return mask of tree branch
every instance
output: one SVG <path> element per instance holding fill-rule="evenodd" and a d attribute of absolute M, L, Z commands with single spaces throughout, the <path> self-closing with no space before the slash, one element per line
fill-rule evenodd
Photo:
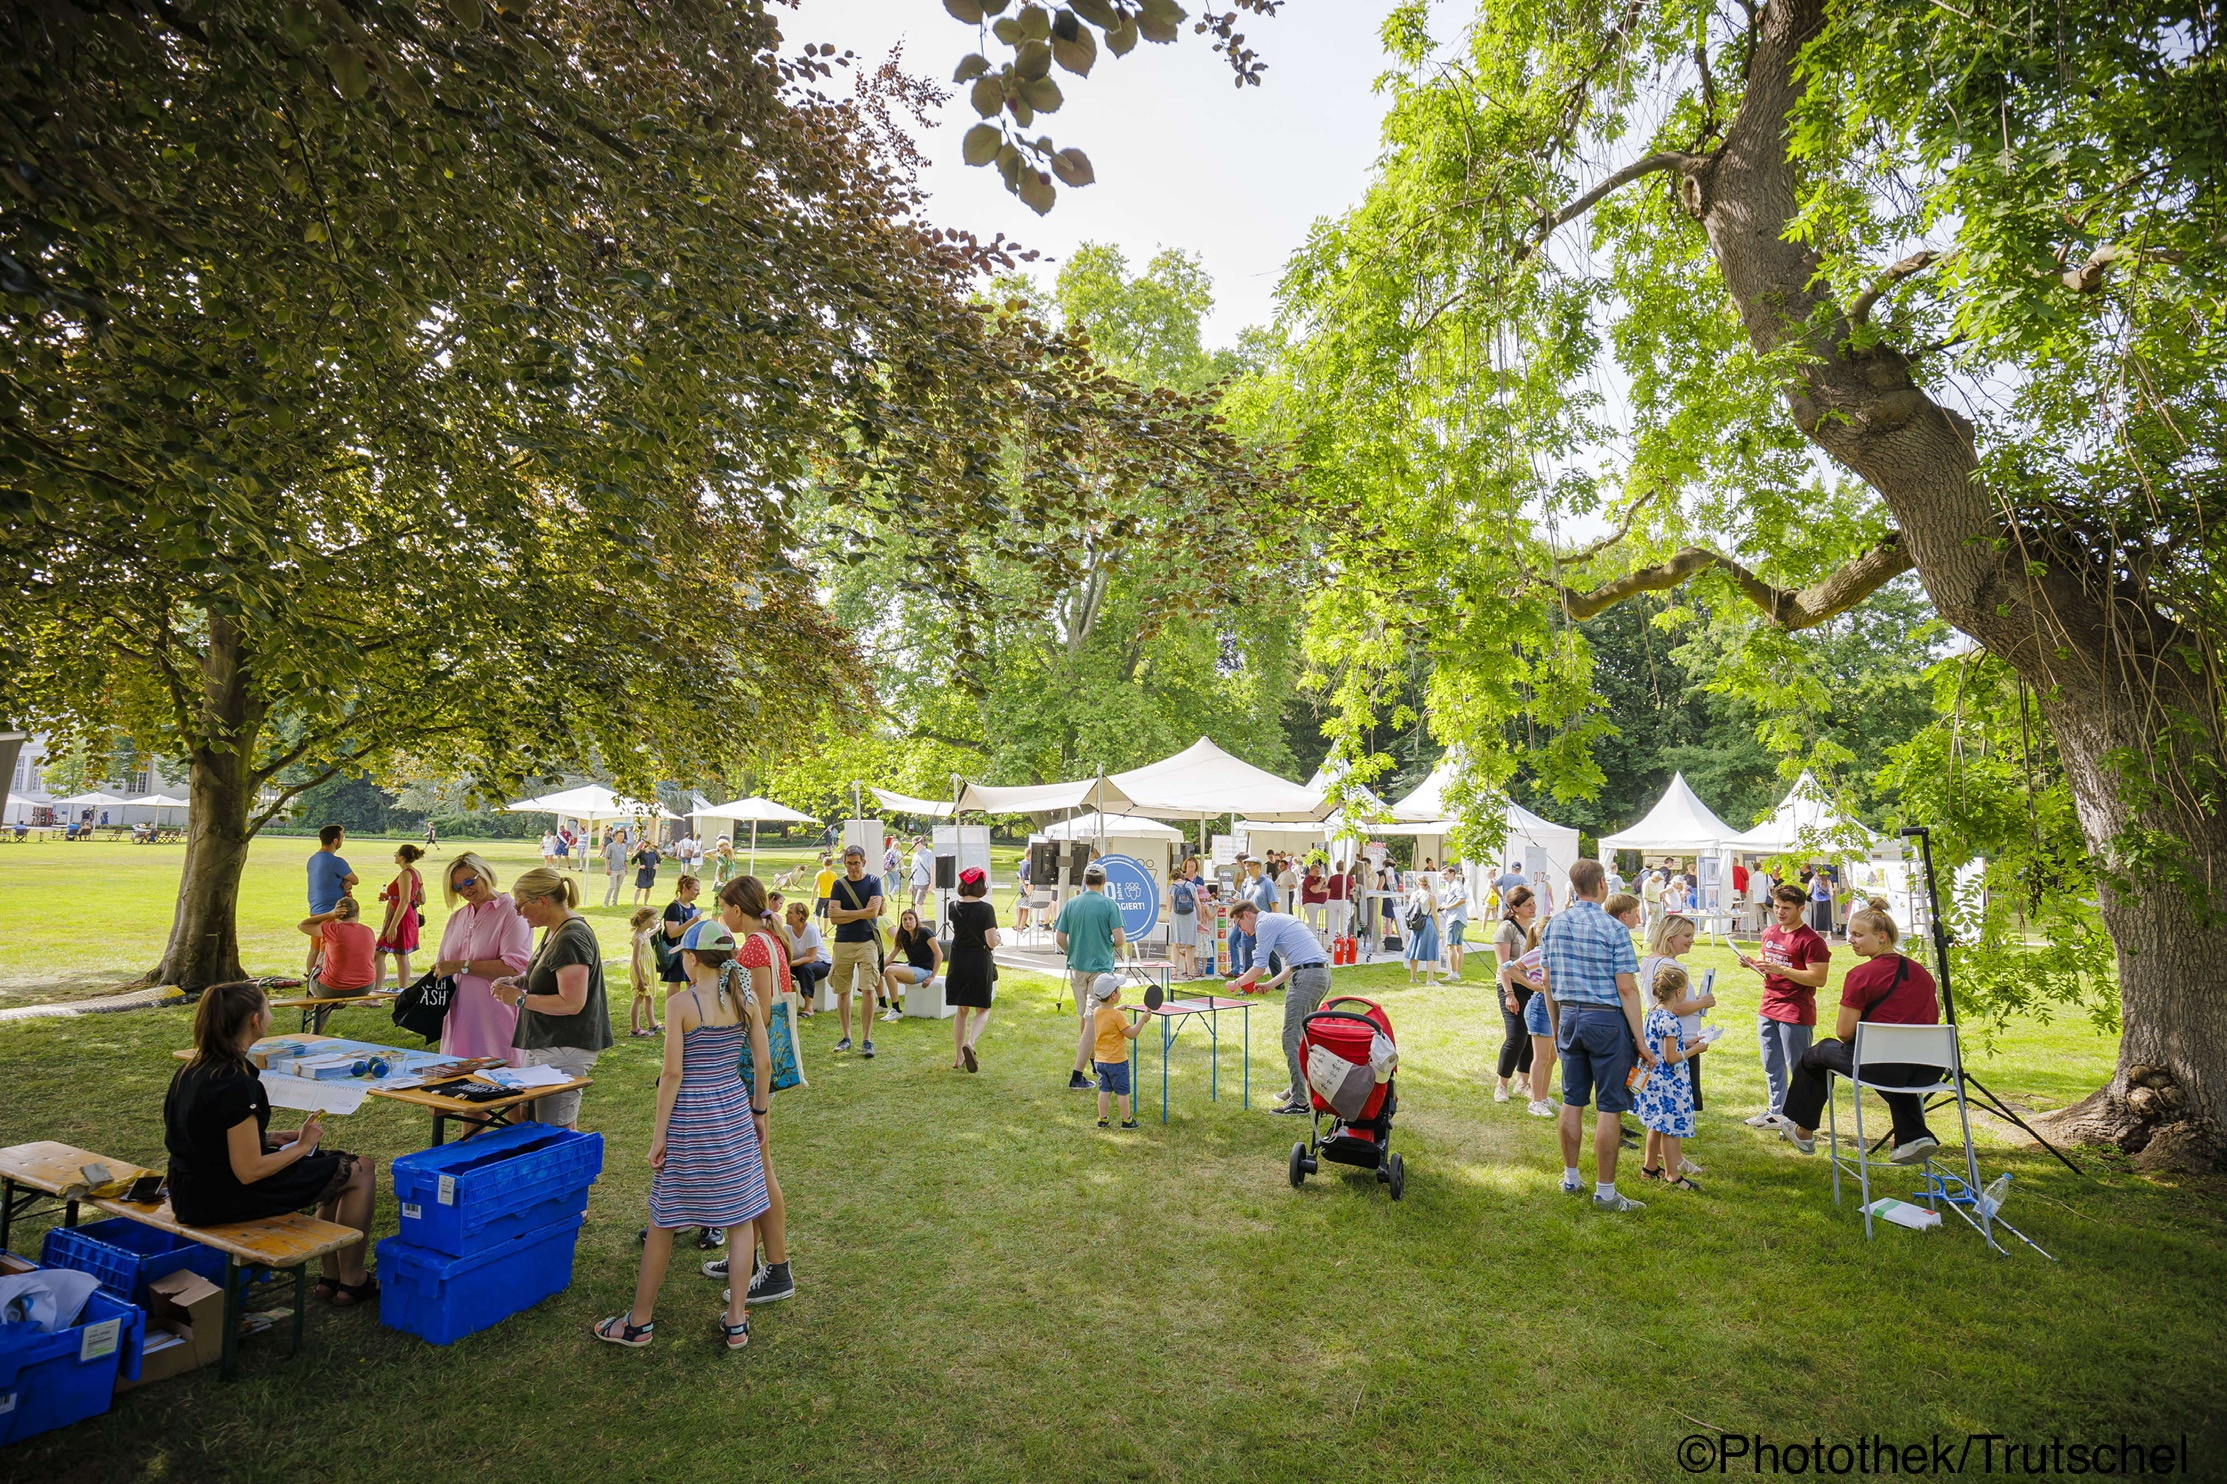
<path fill-rule="evenodd" d="M 1555 566 L 1567 566 L 1582 563 L 1620 541 L 1627 535 L 1638 512 L 1663 486 L 1658 485 L 1645 491 L 1635 498 L 1626 509 L 1617 527 L 1609 534 L 1577 551 L 1564 555 L 1558 555 L 1553 558 Z"/>
<path fill-rule="evenodd" d="M 1924 250 L 1906 257 L 1888 268 L 1872 285 L 1852 302 L 1846 313 L 1850 324 L 1860 325 L 1867 323 L 1869 314 L 1876 302 L 1898 282 L 1923 270 L 1945 256 L 1932 250 Z"/>
<path fill-rule="evenodd" d="M 1518 262 L 1534 254 L 1559 227 L 1582 215 L 1607 196 L 1645 175 L 1672 169 L 1684 174 L 1702 164 L 1706 158 L 1677 151 L 1663 151 L 1644 157 L 1614 172 L 1572 203 L 1541 219 L 1534 228 L 1532 239 L 1518 255 Z"/>
<path fill-rule="evenodd" d="M 1872 548 L 1818 582 L 1797 591 L 1772 586 L 1729 557 L 1703 547 L 1686 547 L 1661 564 L 1637 570 L 1585 593 L 1557 584 L 1557 596 L 1566 615 L 1573 620 L 1587 619 L 1638 593 L 1673 589 L 1711 568 L 1725 571 L 1744 596 L 1784 631 L 1794 632 L 1813 627 L 1854 606 L 1915 564 L 1896 531 L 1881 538 Z"/>
<path fill-rule="evenodd" d="M 913 740 L 933 742 L 968 750 L 987 757 L 989 753 L 987 746 L 981 742 L 948 735 L 926 728 L 914 727 L 909 729 L 908 736 Z"/>

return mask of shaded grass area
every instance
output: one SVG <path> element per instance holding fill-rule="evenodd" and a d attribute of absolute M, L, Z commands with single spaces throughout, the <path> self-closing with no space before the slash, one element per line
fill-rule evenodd
<path fill-rule="evenodd" d="M 1834 1208 L 1826 1165 L 1736 1125 L 1761 1099 L 1746 975 L 1720 974 L 1728 1036 L 1705 1064 L 1709 1106 L 1690 1152 L 1709 1172 L 1699 1197 L 1643 1189 L 1645 1213 L 1610 1218 L 1560 1194 L 1551 1126 L 1489 1096 L 1501 1023 L 1482 987 L 1405 988 L 1397 965 L 1340 972 L 1337 987 L 1385 1002 L 1400 1032 L 1405 1201 L 1333 1166 L 1295 1192 L 1284 1171 L 1295 1122 L 1264 1115 L 1278 1073 L 1276 997 L 1253 1011 L 1253 1110 L 1233 1097 L 1237 1055 L 1225 1050 L 1223 1101 L 1207 1101 L 1203 1041 L 1187 1035 L 1173 1061 L 1171 1124 L 1157 1123 L 1157 1047 L 1144 1051 L 1145 1129 L 1098 1133 L 1093 1098 L 1060 1090 L 1075 1039 L 1047 980 L 1007 970 L 979 1076 L 950 1072 L 948 1023 L 877 1026 L 878 1061 L 831 1056 L 832 1018 L 806 1023 L 807 1088 L 779 1099 L 773 1148 L 789 1197 L 798 1298 L 759 1313 L 751 1349 L 731 1358 L 716 1348 L 717 1286 L 676 1263 L 651 1349 L 624 1353 L 590 1339 L 589 1322 L 626 1305 L 645 1208 L 657 1043 L 621 1039 L 600 1065 L 582 1117 L 608 1144 L 570 1291 L 445 1350 L 320 1306 L 299 1363 L 274 1339 L 249 1341 L 237 1385 L 201 1371 L 123 1398 L 108 1417 L 7 1450 L 0 1475 L 46 1479 L 514 1478 L 519 1479 L 1675 1479 L 1679 1440 L 1713 1427 L 1783 1439 L 2109 1433 L 2218 1445 L 2227 1383 L 2207 1358 L 2227 1318 L 2227 1205 L 2217 1187 L 2159 1185 L 2102 1165 L 2091 1183 L 1983 1128 L 1985 1168 L 2017 1172 L 2009 1214 L 2063 1260 L 1993 1256 L 1959 1223 L 1926 1235 L 1886 1228 L 1868 1245 L 1853 1206 Z M 159 1163 L 158 1109 L 187 1016 L 170 1010 L 0 1025 L 0 1143 L 50 1137 Z M 1988 1067 L 1998 1086 L 2069 1099 L 2106 1075 L 2113 1047 L 2082 1025 L 2006 1035 Z M 386 1160 L 425 1144 L 426 1119 L 374 1103 L 333 1126 L 332 1143 Z M 383 1020 L 354 1011 L 335 1030 L 382 1040 Z"/>

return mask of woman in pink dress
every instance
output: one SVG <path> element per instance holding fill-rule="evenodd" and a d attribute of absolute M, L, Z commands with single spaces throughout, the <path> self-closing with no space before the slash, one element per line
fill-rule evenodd
<path fill-rule="evenodd" d="M 396 956 L 396 991 L 405 990 L 411 981 L 410 957 L 419 947 L 424 888 L 415 863 L 424 856 L 423 848 L 407 843 L 399 847 L 393 856 L 399 872 L 379 896 L 387 904 L 376 945 L 373 990 L 379 989 L 385 983 L 385 961 L 388 954 Z"/>
<path fill-rule="evenodd" d="M 444 878 L 444 895 L 453 912 L 446 923 L 433 973 L 455 977 L 457 987 L 445 1020 L 441 1049 L 447 1057 L 497 1057 L 516 1067 L 524 1055 L 512 1047 L 518 1011 L 494 997 L 491 981 L 524 972 L 532 958 L 531 928 L 508 896 L 497 892 L 497 879 L 487 863 L 474 852 L 466 852 L 449 865 Z"/>

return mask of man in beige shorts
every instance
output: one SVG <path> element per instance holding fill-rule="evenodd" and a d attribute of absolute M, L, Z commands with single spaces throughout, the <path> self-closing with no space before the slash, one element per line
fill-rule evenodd
<path fill-rule="evenodd" d="M 885 909 L 881 877 L 867 873 L 864 849 L 852 844 L 842 852 L 843 874 L 833 882 L 827 908 L 828 919 L 835 929 L 828 986 L 836 1000 L 842 1035 L 834 1050 L 851 1050 L 852 993 L 854 985 L 860 997 L 861 1055 L 870 1060 L 875 1054 L 870 1034 L 878 985 L 882 982 L 878 923 Z"/>

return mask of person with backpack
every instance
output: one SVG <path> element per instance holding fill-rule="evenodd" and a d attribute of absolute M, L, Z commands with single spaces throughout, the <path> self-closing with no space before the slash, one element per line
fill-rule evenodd
<path fill-rule="evenodd" d="M 1440 934 L 1437 894 L 1428 875 L 1418 874 L 1403 903 L 1406 944 L 1404 955 L 1410 985 L 1426 981 L 1438 973 Z"/>
<path fill-rule="evenodd" d="M 1196 945 L 1200 914 L 1197 888 L 1190 877 L 1195 865 L 1187 861 L 1178 867 L 1169 887 L 1169 903 L 1171 915 L 1171 949 L 1176 979 L 1189 980 L 1199 978 Z"/>

